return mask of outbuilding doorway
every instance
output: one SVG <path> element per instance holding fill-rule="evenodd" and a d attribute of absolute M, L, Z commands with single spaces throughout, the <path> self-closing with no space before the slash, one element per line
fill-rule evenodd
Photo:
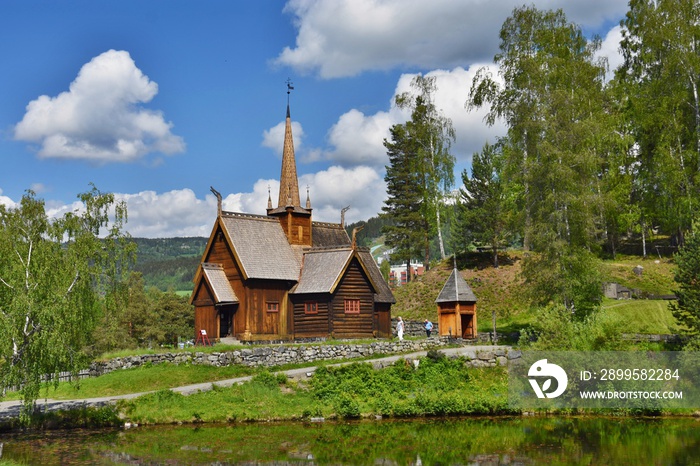
<path fill-rule="evenodd" d="M 460 314 L 461 319 L 462 337 L 464 339 L 471 339 L 475 338 L 473 314 Z"/>

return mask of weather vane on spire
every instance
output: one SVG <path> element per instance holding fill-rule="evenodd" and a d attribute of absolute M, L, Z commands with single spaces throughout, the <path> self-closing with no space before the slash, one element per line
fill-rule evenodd
<path fill-rule="evenodd" d="M 287 86 L 288 104 L 289 105 L 290 94 L 291 90 L 294 90 L 293 84 L 290 78 L 288 78 L 286 82 Z"/>

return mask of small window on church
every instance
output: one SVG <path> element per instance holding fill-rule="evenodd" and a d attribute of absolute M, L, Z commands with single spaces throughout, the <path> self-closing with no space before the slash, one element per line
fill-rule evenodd
<path fill-rule="evenodd" d="M 359 314 L 360 312 L 360 300 L 358 299 L 345 299 L 344 303 L 345 305 L 345 313 L 348 314 Z"/>
<path fill-rule="evenodd" d="M 279 303 L 277 302 L 267 302 L 267 312 L 279 312 Z"/>
<path fill-rule="evenodd" d="M 318 312 L 318 303 L 316 302 L 306 302 L 305 305 L 305 314 L 317 314 Z"/>

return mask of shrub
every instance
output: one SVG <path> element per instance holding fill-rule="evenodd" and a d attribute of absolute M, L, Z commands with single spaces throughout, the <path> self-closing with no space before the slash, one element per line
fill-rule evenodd
<path fill-rule="evenodd" d="M 346 393 L 344 393 L 338 396 L 334 404 L 335 410 L 338 415 L 344 418 L 359 418 L 361 414 L 360 405 L 353 397 Z"/>
<path fill-rule="evenodd" d="M 273 374 L 268 371 L 263 371 L 256 375 L 251 379 L 251 383 L 260 385 L 271 390 L 279 388 L 280 385 L 286 383 L 287 379 L 284 374 Z"/>

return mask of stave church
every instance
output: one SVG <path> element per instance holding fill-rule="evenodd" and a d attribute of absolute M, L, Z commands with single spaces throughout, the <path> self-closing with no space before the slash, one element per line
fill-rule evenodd
<path fill-rule="evenodd" d="M 230 337 L 244 342 L 263 341 L 287 341 L 332 338 L 390 337 L 391 333 L 391 306 L 395 300 L 368 248 L 359 247 L 346 231 L 342 214 L 340 223 L 313 222 L 310 196 L 307 188 L 305 204 L 301 205 L 297 174 L 289 105 L 287 101 L 287 107 L 279 195 L 276 207 L 268 196 L 267 215 L 260 215 L 222 211 L 221 196 L 213 190 L 219 199 L 216 219 L 194 278 L 194 288 L 190 301 L 195 310 L 195 338 L 205 334 L 210 341 Z"/>

